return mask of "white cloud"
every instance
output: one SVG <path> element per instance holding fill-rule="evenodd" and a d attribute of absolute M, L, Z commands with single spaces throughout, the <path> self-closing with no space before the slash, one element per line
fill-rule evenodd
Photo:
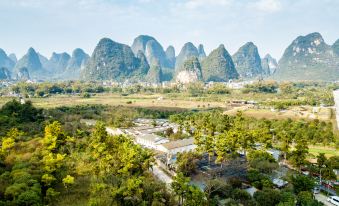
<path fill-rule="evenodd" d="M 154 2 L 154 0 L 138 0 L 139 3 L 150 3 Z"/>
<path fill-rule="evenodd" d="M 260 0 L 255 3 L 254 2 L 254 7 L 258 10 L 264 12 L 266 12 L 271 13 L 276 12 L 282 9 L 282 5 L 280 1 L 281 0 Z"/>
<path fill-rule="evenodd" d="M 229 6 L 231 4 L 232 0 L 189 0 L 184 3 L 184 4 L 187 9 L 196 9 L 202 7 L 219 6 L 224 6 L 222 7 Z"/>

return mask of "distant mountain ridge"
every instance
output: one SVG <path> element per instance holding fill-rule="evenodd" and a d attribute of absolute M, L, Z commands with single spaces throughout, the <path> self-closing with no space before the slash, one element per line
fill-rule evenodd
<path fill-rule="evenodd" d="M 30 48 L 29 48 L 26 54 L 20 59 L 18 61 L 15 66 L 14 70 L 17 74 L 21 68 L 27 68 L 27 69 L 29 73 L 32 78 L 40 78 L 45 75 L 46 75 L 46 71 L 43 67 L 40 61 L 40 59 L 38 54 L 32 47 Z"/>
<path fill-rule="evenodd" d="M 261 58 L 260 58 L 257 46 L 252 42 L 248 42 L 239 49 L 232 57 L 233 60 L 236 68 L 240 76 L 244 78 L 251 78 L 259 76 L 261 76 L 265 73 L 262 68 L 261 63 Z"/>
<path fill-rule="evenodd" d="M 9 80 L 11 79 L 11 75 L 10 71 L 6 68 L 4 67 L 0 67 L 0 80 Z"/>
<path fill-rule="evenodd" d="M 163 48 L 159 42 L 153 37 L 146 35 L 141 35 L 136 38 L 135 38 L 131 47 L 132 51 L 136 56 L 139 51 L 142 51 L 145 55 L 149 64 L 150 65 L 154 65 L 166 68 L 172 68 L 173 64 L 171 57 L 168 58 Z M 171 49 L 169 50 L 173 49 L 175 48 L 169 48 Z M 169 51 L 170 53 L 173 51 Z"/>
<path fill-rule="evenodd" d="M 177 69 L 181 67 L 185 61 L 192 57 L 199 57 L 199 52 L 197 48 L 190 42 L 186 42 L 188 43 L 185 43 L 180 52 L 176 58 L 176 63 L 175 68 Z"/>
<path fill-rule="evenodd" d="M 223 82 L 238 78 L 239 76 L 231 56 L 225 48 L 224 45 L 220 45 L 217 49 L 213 50 L 202 62 L 202 72 L 203 80 L 206 81 L 210 81 Z"/>
<path fill-rule="evenodd" d="M 80 69 L 85 66 L 90 56 L 81 49 L 75 49 L 71 56 L 65 52 L 59 53 L 53 52 L 50 59 L 35 51 L 35 49 L 31 47 L 23 57 L 18 60 L 15 54 L 11 53 L 8 57 L 4 50 L 0 49 L 0 68 L 4 68 L 10 72 L 11 79 L 22 80 L 26 80 L 31 78 L 41 80 L 50 80 L 79 79 L 80 75 Z"/>
<path fill-rule="evenodd" d="M 198 81 L 202 81 L 202 71 L 200 63 L 198 58 L 196 57 L 190 57 L 190 58 L 186 60 L 182 66 L 176 71 L 176 82 L 183 83 L 189 83 Z"/>
<path fill-rule="evenodd" d="M 273 76 L 274 79 L 281 80 L 290 80 L 294 81 L 303 80 L 314 80 L 333 81 L 339 79 L 339 56 L 337 53 L 337 42 L 332 46 L 327 45 L 320 33 L 315 32 L 304 36 L 300 36 L 295 39 L 287 48 L 278 63 L 278 67 L 276 71 Z"/>
<path fill-rule="evenodd" d="M 8 56 L 7 55 L 4 50 L 0 48 L 0 67 L 7 68 L 5 69 L 11 70 L 13 69 L 16 63 L 15 61 Z"/>
<path fill-rule="evenodd" d="M 127 45 L 122 44 L 115 42 L 108 38 L 102 38 L 99 42 L 95 49 L 86 66 L 81 72 L 82 78 L 86 80 L 110 80 L 121 81 L 129 79 L 135 80 L 139 80 L 146 75 L 149 69 L 148 65 L 144 59 L 140 59 L 135 56 L 131 48 Z"/>
<path fill-rule="evenodd" d="M 274 79 L 280 81 L 293 80 L 291 81 L 310 80 L 335 81 L 339 79 L 339 39 L 331 45 L 326 44 L 320 33 L 315 32 L 304 36 L 299 36 L 287 47 L 282 58 L 278 61 L 268 54 L 261 58 L 259 54 L 259 49 L 253 42 L 249 42 L 242 46 L 232 57 L 222 44 L 207 55 L 202 44 L 197 47 L 191 42 L 185 43 L 177 56 L 174 47 L 170 45 L 165 49 L 153 36 L 141 35 L 135 38 L 131 46 L 119 43 L 107 38 L 101 39 L 91 55 L 86 54 L 82 49 L 78 48 L 73 51 L 71 55 L 65 52 L 53 52 L 50 59 L 37 52 L 33 48 L 29 48 L 26 54 L 18 60 L 15 54 L 7 55 L 4 50 L 0 49 L 0 66 L 3 77 L 20 80 L 32 79 L 43 80 L 102 80 L 159 83 L 166 81 L 190 82 L 199 81 L 219 81 L 223 82 L 236 79 Z"/>
<path fill-rule="evenodd" d="M 269 76 L 275 73 L 276 70 L 278 66 L 278 64 L 276 60 L 276 59 L 273 58 L 270 54 L 266 54 L 264 58 L 261 59 L 261 65 L 262 69 L 265 74 L 265 75 Z"/>

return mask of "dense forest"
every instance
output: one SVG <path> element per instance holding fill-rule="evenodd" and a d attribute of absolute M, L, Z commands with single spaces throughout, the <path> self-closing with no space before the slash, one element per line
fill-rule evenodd
<path fill-rule="evenodd" d="M 264 151 L 252 149 L 255 142 L 261 142 L 266 148 L 280 146 L 285 156 L 297 169 L 306 165 L 307 144 L 321 143 L 328 144 L 335 142 L 331 124 L 317 121 L 267 120 L 257 120 L 245 117 L 239 113 L 235 116 L 223 115 L 220 111 L 192 112 L 161 111 L 138 108 L 112 107 L 100 105 L 65 107 L 50 109 L 37 109 L 30 102 L 22 103 L 14 100 L 5 104 L 0 110 L 1 127 L 0 186 L 0 205 L 148 205 L 152 206 L 163 205 L 283 205 L 322 205 L 313 199 L 311 191 L 314 184 L 310 178 L 297 173 L 289 177 L 290 186 L 282 190 L 273 189 L 272 181 L 266 176 L 277 167 L 277 162 Z M 178 156 L 178 173 L 171 185 L 166 185 L 155 178 L 151 172 L 154 161 L 154 153 L 135 144 L 129 136 L 108 136 L 104 124 L 116 127 L 129 127 L 133 125 L 132 120 L 137 117 L 158 118 L 167 118 L 179 124 L 182 129 L 195 137 L 198 148 L 197 153 L 184 153 Z M 203 154 L 214 156 L 218 165 L 236 158 L 236 150 L 245 150 L 249 167 L 245 177 L 246 181 L 259 189 L 253 197 L 243 190 L 241 180 L 236 178 L 226 179 L 212 178 L 207 180 L 203 190 L 190 182 L 190 176 L 195 170 L 194 162 Z M 327 178 L 332 178 L 331 167 L 338 167 L 338 157 L 328 158 L 320 156 L 324 168 L 328 168 Z M 84 118 L 100 120 L 94 127 L 83 125 L 80 120 Z"/>

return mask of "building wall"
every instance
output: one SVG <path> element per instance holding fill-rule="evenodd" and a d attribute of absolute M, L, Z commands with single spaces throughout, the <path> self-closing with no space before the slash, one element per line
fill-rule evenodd
<path fill-rule="evenodd" d="M 186 146 L 173 149 L 169 152 L 172 154 L 175 154 L 185 152 L 191 151 L 196 149 L 197 146 L 193 144 L 194 145 L 190 145 Z"/>
<path fill-rule="evenodd" d="M 160 140 L 156 142 L 148 140 L 145 139 L 141 137 L 137 137 L 136 140 L 137 143 L 141 145 L 145 146 L 149 148 L 158 149 L 159 144 L 162 144 L 167 142 L 170 140 L 164 139 Z"/>

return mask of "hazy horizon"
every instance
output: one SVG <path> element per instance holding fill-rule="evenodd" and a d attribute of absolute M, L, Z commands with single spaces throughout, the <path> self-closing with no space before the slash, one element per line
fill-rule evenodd
<path fill-rule="evenodd" d="M 38 52 L 47 57 L 51 56 L 52 52 L 66 52 L 71 53 L 74 48 L 82 48 L 90 55 L 101 38 L 106 37 L 118 42 L 131 45 L 135 37 L 142 34 L 153 36 L 160 42 L 165 50 L 170 44 L 176 48 L 176 56 L 184 44 L 189 41 L 197 45 L 202 43 L 207 54 L 222 43 L 232 55 L 246 42 L 253 41 L 258 47 L 259 52 L 262 57 L 269 52 L 274 58 L 279 59 L 288 45 L 298 36 L 314 32 L 321 33 L 326 43 L 331 44 L 339 38 L 339 29 L 337 25 L 339 21 L 339 1 L 331 0 L 318 1 L 302 0 L 295 2 L 291 0 L 250 0 L 246 1 L 224 0 L 174 0 L 170 1 L 160 0 L 131 0 L 127 1 L 117 0 L 61 0 L 57 1 L 37 0 L 1 0 L 0 5 L 0 16 L 2 20 L 3 30 L 0 34 L 0 47 L 8 53 L 15 53 L 18 58 L 25 54 L 29 47 L 33 47 Z"/>

